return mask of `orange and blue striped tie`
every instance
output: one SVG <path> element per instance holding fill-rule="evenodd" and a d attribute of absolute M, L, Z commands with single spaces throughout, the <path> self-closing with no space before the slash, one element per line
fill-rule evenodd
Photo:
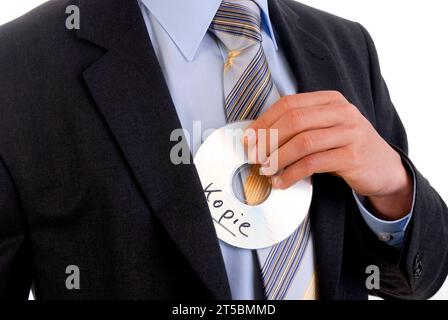
<path fill-rule="evenodd" d="M 260 10 L 256 3 L 250 0 L 225 0 L 221 4 L 210 26 L 210 30 L 219 40 L 227 53 L 227 58 L 224 64 L 224 83 L 225 105 L 228 122 L 256 119 L 262 110 L 270 106 L 280 98 L 279 94 L 273 82 L 266 57 L 262 47 L 261 20 Z M 308 217 L 297 230 L 288 238 L 282 242 L 272 247 L 267 255 L 259 253 L 258 257 L 260 262 L 265 298 L 271 300 L 281 300 L 285 298 L 294 280 L 304 255 L 305 250 L 310 239 L 310 225 Z M 245 183 L 244 191 L 248 201 L 251 194 L 265 194 L 256 190 L 250 190 L 252 186 L 264 187 L 261 179 L 254 178 L 255 171 L 250 173 Z M 257 199 L 253 199 L 255 204 Z"/>
<path fill-rule="evenodd" d="M 279 94 L 273 83 L 261 42 L 262 38 L 260 28 L 261 22 L 259 7 L 253 2 L 248 0 L 242 1 L 228 1 L 223 1 L 210 26 L 210 30 L 214 33 L 228 51 L 228 55 L 224 65 L 224 82 L 225 104 L 228 122 L 255 119 L 260 113 L 264 106 L 270 105 L 279 99 Z"/>

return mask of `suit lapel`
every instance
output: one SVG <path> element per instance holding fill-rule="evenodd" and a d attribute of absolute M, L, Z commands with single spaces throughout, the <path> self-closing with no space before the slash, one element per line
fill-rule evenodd
<path fill-rule="evenodd" d="M 337 90 L 344 93 L 343 84 L 338 70 L 331 53 L 325 43 L 315 37 L 301 25 L 299 15 L 289 7 L 287 1 L 271 0 L 269 3 L 270 17 L 279 36 L 282 48 L 298 82 L 299 92 L 309 92 L 321 90 Z M 336 297 L 342 263 L 345 215 L 345 200 L 347 188 L 341 179 L 327 175 L 319 175 L 314 177 L 314 194 L 311 208 L 312 216 L 312 225 L 315 242 L 316 257 L 319 279 L 320 299 L 332 299 Z"/>
<path fill-rule="evenodd" d="M 136 1 L 120 0 L 80 1 L 83 16 L 83 25 L 78 33 L 79 37 L 94 43 L 105 49 L 105 54 L 85 71 L 83 75 L 91 94 L 137 181 L 151 208 L 188 261 L 210 291 L 214 298 L 225 299 L 230 298 L 230 291 L 223 261 L 216 235 L 198 176 L 193 165 L 173 165 L 170 160 L 170 151 L 175 142 L 170 142 L 170 133 L 181 126 L 148 36 L 146 27 Z"/>

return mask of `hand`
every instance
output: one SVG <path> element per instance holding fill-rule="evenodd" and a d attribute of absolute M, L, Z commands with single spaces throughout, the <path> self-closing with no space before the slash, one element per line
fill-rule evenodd
<path fill-rule="evenodd" d="M 263 141 L 268 145 L 270 129 L 278 129 L 278 147 L 267 146 L 267 150 L 273 149 L 264 157 L 259 155 L 255 162 L 262 164 L 260 174 L 273 175 L 268 169 L 273 158 L 278 162 L 278 170 L 272 178 L 273 188 L 286 189 L 303 179 L 317 173 L 330 173 L 342 177 L 357 194 L 368 197 L 377 216 L 382 219 L 395 220 L 405 216 L 410 211 L 412 204 L 413 188 L 411 178 L 404 167 L 400 156 L 376 131 L 366 118 L 338 92 L 328 91 L 320 91 L 283 97 L 253 123 L 248 129 L 258 130 L 267 129 L 267 141 Z M 250 153 L 255 154 L 260 141 L 255 140 L 252 144 L 246 135 L 245 143 Z"/>

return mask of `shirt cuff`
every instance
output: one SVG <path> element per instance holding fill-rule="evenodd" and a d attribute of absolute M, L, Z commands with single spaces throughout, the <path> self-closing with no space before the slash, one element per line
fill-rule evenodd
<path fill-rule="evenodd" d="M 367 201 L 366 197 L 358 195 L 353 191 L 353 194 L 360 212 L 365 222 L 378 238 L 381 241 L 396 249 L 400 249 L 402 245 L 407 226 L 411 220 L 416 198 L 416 181 L 415 174 L 412 168 L 408 168 L 413 177 L 413 200 L 411 210 L 406 216 L 398 220 L 392 221 L 388 221 L 380 219 L 372 214 L 366 207 Z"/>

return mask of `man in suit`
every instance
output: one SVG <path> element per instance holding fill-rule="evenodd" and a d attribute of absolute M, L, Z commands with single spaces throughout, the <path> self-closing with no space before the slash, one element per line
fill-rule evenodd
<path fill-rule="evenodd" d="M 363 26 L 289 0 L 170 1 L 166 0 L 62 0 L 49 2 L 0 29 L 0 298 L 26 299 L 31 285 L 38 299 L 263 299 L 366 299 L 371 288 L 366 287 L 366 268 L 373 265 L 380 271 L 380 286 L 370 292 L 389 299 L 427 299 L 440 288 L 448 272 L 448 211 L 446 205 L 408 158 L 406 135 L 383 80 L 373 42 Z M 194 120 L 200 120 L 205 130 L 243 119 L 255 119 L 252 129 L 279 129 L 279 148 L 275 150 L 281 170 L 272 178 L 273 188 L 284 189 L 313 174 L 314 192 L 308 221 L 284 242 L 263 250 L 243 250 L 218 241 L 197 172 L 193 165 L 175 165 L 170 159 L 172 131 L 182 127 L 189 132 Z M 79 31 L 65 28 L 67 6 L 77 4 L 82 19 Z M 66 286 L 67 270 L 79 270 L 80 286 L 75 288 Z M 201 139 L 189 142 L 193 151 L 201 143 Z"/>

